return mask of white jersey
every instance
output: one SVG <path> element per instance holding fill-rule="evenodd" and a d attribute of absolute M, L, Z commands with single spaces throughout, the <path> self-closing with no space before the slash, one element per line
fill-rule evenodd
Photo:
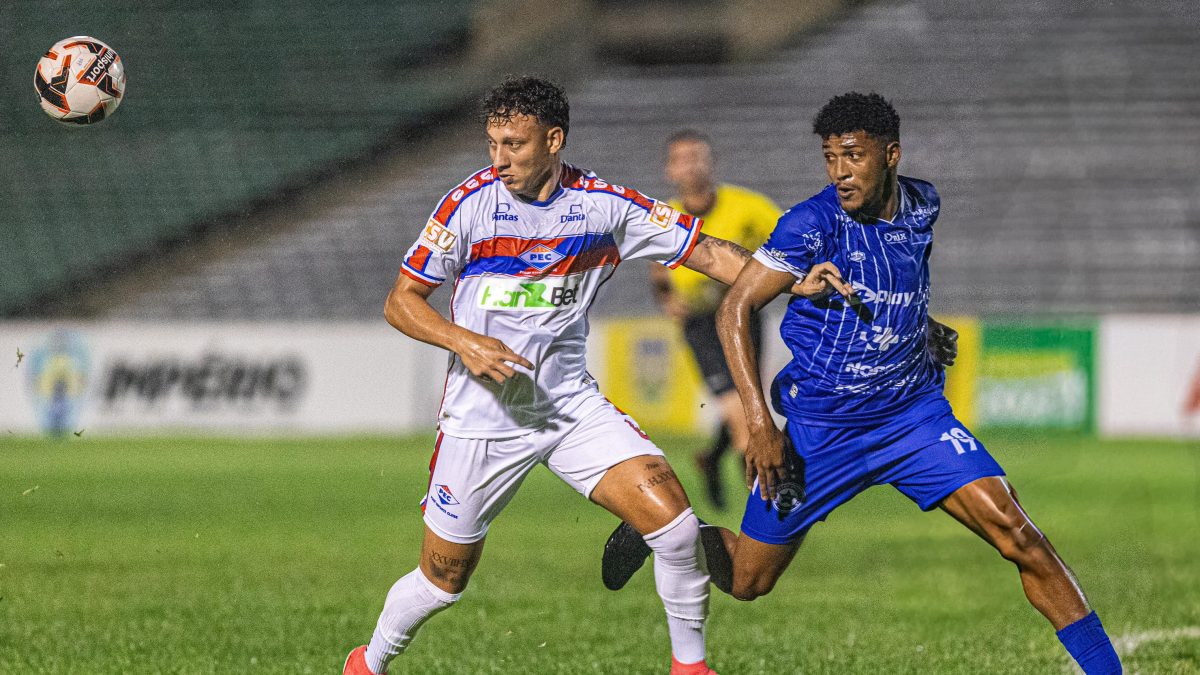
<path fill-rule="evenodd" d="M 401 272 L 430 287 L 454 280 L 451 321 L 469 330 L 497 338 L 533 364 L 532 371 L 515 365 L 518 375 L 501 384 L 475 378 L 456 355 L 452 354 L 438 423 L 443 433 L 462 438 L 503 438 L 517 436 L 545 427 L 560 411 L 569 414 L 578 395 L 597 388 L 586 367 L 587 312 L 602 286 L 623 260 L 651 259 L 673 268 L 687 259 L 699 238 L 702 221 L 632 190 L 604 182 L 592 173 L 564 164 L 560 184 L 545 202 L 524 202 L 509 192 L 490 167 L 476 173 L 442 199 L 419 238 L 406 254 Z"/>

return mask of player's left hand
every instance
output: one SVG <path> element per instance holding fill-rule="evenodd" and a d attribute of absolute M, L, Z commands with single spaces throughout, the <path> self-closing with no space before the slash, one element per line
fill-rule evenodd
<path fill-rule="evenodd" d="M 755 477 L 758 481 L 760 495 L 764 501 L 774 500 L 778 488 L 786 478 L 786 468 L 785 453 L 787 446 L 787 441 L 782 432 L 772 422 L 763 425 L 760 431 L 752 430 L 748 440 L 745 455 L 745 476 L 747 488 L 752 490 Z"/>
<path fill-rule="evenodd" d="M 935 363 L 943 368 L 951 366 L 955 363 L 958 351 L 958 332 L 946 325 L 929 318 L 928 323 L 928 337 L 926 343 L 927 351 Z"/>

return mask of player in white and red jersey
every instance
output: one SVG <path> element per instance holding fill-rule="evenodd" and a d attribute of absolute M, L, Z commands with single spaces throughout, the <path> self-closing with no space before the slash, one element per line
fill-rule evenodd
<path fill-rule="evenodd" d="M 661 452 L 631 420 L 604 398 L 586 368 L 587 312 L 603 284 L 625 260 L 649 259 L 671 267 L 682 265 L 731 284 L 750 256 L 742 247 L 700 234 L 701 221 L 628 188 L 612 185 L 559 159 L 569 129 L 569 108 L 563 91 L 545 79 L 509 78 L 487 96 L 482 106 L 492 166 L 476 173 L 444 197 L 405 258 L 385 310 L 388 321 L 407 336 L 449 350 L 450 363 L 424 512 L 425 530 L 419 566 L 392 586 L 370 644 L 350 653 L 345 673 L 383 673 L 427 618 L 458 600 L 480 558 L 488 528 L 534 465 L 543 464 L 590 500 L 632 525 L 654 552 L 655 584 L 665 606 L 672 649 L 672 674 L 708 674 L 704 638 L 709 578 L 697 521 L 684 490 Z M 454 286 L 450 321 L 434 310 L 426 298 L 447 281 Z"/>

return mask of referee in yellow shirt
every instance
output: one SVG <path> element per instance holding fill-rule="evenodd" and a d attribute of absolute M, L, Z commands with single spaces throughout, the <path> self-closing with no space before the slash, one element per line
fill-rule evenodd
<path fill-rule="evenodd" d="M 703 275 L 682 267 L 672 271 L 660 265 L 650 265 L 650 276 L 656 297 L 666 313 L 680 322 L 686 339 L 707 386 L 718 401 L 722 424 L 711 446 L 697 455 L 697 463 L 705 478 L 708 497 L 717 508 L 724 508 L 724 501 L 720 477 L 720 459 L 730 446 L 742 454 L 749 436 L 744 413 L 717 336 L 715 313 L 725 291 L 725 286 Z M 735 242 L 753 252 L 769 237 L 782 211 L 768 197 L 741 187 L 716 183 L 711 142 L 702 132 L 684 128 L 668 137 L 665 176 L 677 191 L 671 206 L 704 219 L 704 234 Z M 757 351 L 761 342 L 761 327 L 758 313 L 752 315 L 752 335 Z"/>

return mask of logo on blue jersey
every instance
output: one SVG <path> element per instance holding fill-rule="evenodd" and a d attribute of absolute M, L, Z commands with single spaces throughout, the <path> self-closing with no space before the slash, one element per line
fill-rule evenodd
<path fill-rule="evenodd" d="M 492 215 L 493 221 L 504 221 L 513 222 L 518 221 L 518 215 L 509 212 L 511 208 L 511 204 L 502 202 L 497 205 L 497 209 Z"/>
<path fill-rule="evenodd" d="M 543 270 L 565 258 L 565 255 L 544 245 L 539 244 L 518 256 L 520 260 L 533 267 L 539 270 Z"/>
<path fill-rule="evenodd" d="M 864 331 L 860 331 L 858 335 L 859 339 L 867 343 L 866 348 L 867 351 L 886 351 L 892 346 L 900 341 L 900 337 L 894 333 L 891 327 L 881 327 L 877 325 L 871 327 L 871 332 Z"/>
<path fill-rule="evenodd" d="M 805 247 L 812 251 L 817 251 L 821 246 L 821 238 L 819 234 L 814 232 L 806 232 L 802 234 L 802 239 Z"/>
<path fill-rule="evenodd" d="M 582 222 L 585 220 L 585 216 L 582 211 L 582 205 L 576 204 L 570 206 L 568 214 L 560 216 L 560 224 L 571 222 Z"/>
<path fill-rule="evenodd" d="M 855 290 L 861 302 L 871 304 L 893 305 L 903 307 L 907 307 L 916 302 L 923 302 L 926 296 L 926 292 L 895 292 L 884 289 L 878 290 L 872 289 L 857 281 L 852 281 L 851 285 Z"/>
<path fill-rule="evenodd" d="M 908 236 L 907 232 L 901 231 L 895 231 L 893 232 L 887 232 L 883 234 L 884 241 L 890 244 L 896 244 L 908 242 Z"/>
<path fill-rule="evenodd" d="M 866 256 L 865 252 L 859 251 L 852 251 L 847 257 L 853 262 L 861 262 L 865 260 Z"/>
<path fill-rule="evenodd" d="M 448 485 L 442 484 L 435 485 L 437 499 L 441 504 L 450 506 L 460 504 L 459 500 L 456 499 Z"/>

